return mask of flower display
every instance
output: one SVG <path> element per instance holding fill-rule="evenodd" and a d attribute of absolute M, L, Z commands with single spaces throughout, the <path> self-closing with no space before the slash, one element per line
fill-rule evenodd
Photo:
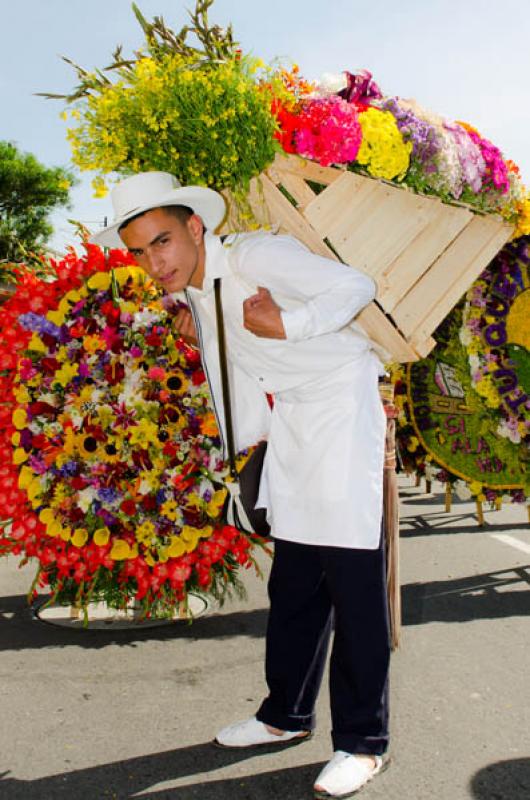
<path fill-rule="evenodd" d="M 412 365 L 406 370 L 402 367 L 394 366 L 395 401 L 398 408 L 398 438 L 403 467 L 422 475 L 451 483 L 457 495 L 463 499 L 472 497 L 498 505 L 504 501 L 530 502 L 530 477 L 528 471 L 530 456 L 530 253 L 530 237 L 524 237 L 508 244 L 474 283 L 464 299 L 436 331 L 437 346 L 427 358 Z"/>
<path fill-rule="evenodd" d="M 103 85 L 98 93 L 89 95 L 82 113 L 74 108 L 72 122 L 79 122 L 68 131 L 74 162 L 79 168 L 96 170 L 99 174 L 95 187 L 100 194 L 108 173 L 131 173 L 149 169 L 174 172 L 183 184 L 204 185 L 217 189 L 245 187 L 252 176 L 259 173 L 274 157 L 273 133 L 275 124 L 270 112 L 270 98 L 253 78 L 254 64 L 245 59 L 233 60 L 196 69 L 194 59 L 173 52 L 156 57 L 141 57 L 123 78 L 115 83 Z"/>
<path fill-rule="evenodd" d="M 467 293 L 463 324 L 459 338 L 467 349 L 472 386 L 496 415 L 498 435 L 516 444 L 530 441 L 530 238 L 524 237 L 505 247 Z"/>
<path fill-rule="evenodd" d="M 515 236 L 529 233 L 530 199 L 514 163 L 505 159 L 497 147 L 467 123 L 450 121 L 424 108 L 414 100 L 386 96 L 368 70 L 331 75 L 327 72 L 319 82 L 305 81 L 298 66 L 274 68 L 242 53 L 232 39 L 231 30 L 209 25 L 206 12 L 214 0 L 201 0 L 191 17 L 192 23 L 175 35 L 158 17 L 151 24 L 134 8 L 146 36 L 145 47 L 131 58 L 117 57 L 103 72 L 76 68 L 80 86 L 64 99 L 72 104 L 68 134 L 75 164 L 82 170 L 96 170 L 94 185 L 98 195 L 105 193 L 109 179 L 145 170 L 163 170 L 175 174 L 182 183 L 205 185 L 220 190 L 228 190 L 243 220 L 247 214 L 246 196 L 250 180 L 270 166 L 278 151 L 297 154 L 326 166 L 341 165 L 374 178 L 388 180 L 410 187 L 413 191 L 434 195 L 447 202 L 459 201 L 487 213 L 499 213 L 516 228 Z M 198 43 L 188 44 L 188 35 L 195 34 Z"/>
<path fill-rule="evenodd" d="M 225 498 L 227 469 L 221 453 L 219 434 L 198 352 L 180 338 L 172 323 L 180 303 L 160 296 L 153 283 L 118 250 L 107 257 L 90 245 L 87 257 L 57 264 L 59 275 L 69 266 L 68 277 L 41 286 L 30 296 L 28 281 L 23 281 L 14 297 L 1 309 L 2 321 L 10 320 L 2 344 L 3 387 L 10 401 L 11 418 L 3 411 L 5 435 L 3 445 L 9 456 L 2 470 L 4 493 L 0 497 L 0 516 L 6 521 L 0 549 L 39 560 L 38 586 L 50 586 L 54 599 L 86 605 L 92 598 L 123 607 L 132 597 L 141 602 L 145 614 L 168 614 L 191 590 L 209 593 L 220 599 L 232 588 L 238 588 L 237 567 L 253 564 L 252 547 L 256 540 L 219 521 Z M 21 343 L 7 352 L 16 339 Z"/>

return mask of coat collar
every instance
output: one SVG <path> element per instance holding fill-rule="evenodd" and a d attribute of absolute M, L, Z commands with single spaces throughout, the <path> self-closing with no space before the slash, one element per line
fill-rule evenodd
<path fill-rule="evenodd" d="M 213 290 L 215 278 L 222 278 L 228 273 L 228 267 L 226 257 L 226 251 L 219 236 L 218 237 L 208 232 L 204 233 L 205 255 L 205 271 L 202 288 L 198 289 L 189 285 L 186 291 L 199 298 L 210 294 Z"/>

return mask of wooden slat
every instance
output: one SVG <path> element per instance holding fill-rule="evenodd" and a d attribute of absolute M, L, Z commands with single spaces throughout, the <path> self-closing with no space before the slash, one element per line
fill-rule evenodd
<path fill-rule="evenodd" d="M 263 176 L 251 179 L 249 192 L 247 196 L 256 221 L 262 226 L 269 229 L 273 224 L 267 202 L 265 196 L 263 186 Z"/>
<path fill-rule="evenodd" d="M 438 203 L 428 198 L 420 197 L 408 191 L 367 179 L 352 173 L 344 173 L 334 184 L 328 187 L 309 204 L 304 211 L 304 215 L 323 238 L 328 238 L 343 260 L 363 270 L 378 279 L 416 238 L 437 213 Z"/>
<path fill-rule="evenodd" d="M 434 348 L 437 343 L 435 339 L 431 337 L 414 343 L 413 348 L 421 359 L 427 357 Z"/>
<path fill-rule="evenodd" d="M 395 307 L 440 255 L 462 231 L 470 221 L 472 214 L 469 210 L 448 206 L 435 199 L 435 212 L 427 225 L 401 254 L 385 269 L 379 280 L 380 291 L 378 297 L 379 302 L 387 312 L 392 312 Z"/>
<path fill-rule="evenodd" d="M 423 277 L 394 309 L 392 315 L 400 329 L 411 342 L 422 341 L 432 333 L 454 306 L 473 282 L 510 237 L 513 227 L 504 223 L 497 218 L 474 216 L 470 222 L 449 248 L 445 250 Z"/>
<path fill-rule="evenodd" d="M 280 174 L 283 172 L 291 172 L 306 180 L 310 180 L 316 183 L 327 185 L 332 183 L 344 174 L 344 170 L 333 167 L 322 166 L 315 162 L 309 161 L 295 155 L 277 155 L 273 164 L 273 169 Z"/>
<path fill-rule="evenodd" d="M 375 302 L 370 304 L 362 310 L 355 320 L 369 337 L 389 353 L 389 360 L 401 363 L 406 363 L 418 360 L 418 355 Z"/>
<path fill-rule="evenodd" d="M 293 173 L 287 172 L 278 173 L 271 169 L 266 172 L 270 178 L 276 185 L 281 184 L 297 203 L 297 209 L 299 213 L 304 208 L 315 198 L 315 193 L 303 179 Z"/>
<path fill-rule="evenodd" d="M 325 256 L 330 258 L 330 251 L 319 235 L 266 175 L 262 174 L 261 178 L 265 200 L 267 204 L 272 223 L 278 223 L 282 231 L 290 233 L 309 247 L 314 253 Z"/>

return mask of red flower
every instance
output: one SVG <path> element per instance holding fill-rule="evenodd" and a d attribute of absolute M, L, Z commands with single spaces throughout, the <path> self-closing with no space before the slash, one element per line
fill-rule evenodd
<path fill-rule="evenodd" d="M 125 514 L 129 516 L 133 516 L 136 512 L 136 506 L 135 502 L 131 499 L 127 499 L 122 502 L 120 506 L 120 510 Z"/>
<path fill-rule="evenodd" d="M 154 347 L 158 347 L 162 345 L 162 339 L 157 333 L 153 331 L 145 337 L 145 342 L 149 345 Z"/>
<path fill-rule="evenodd" d="M 204 371 L 200 368 L 196 370 L 195 370 L 192 376 L 192 381 L 193 385 L 199 385 L 205 382 L 206 381 L 206 377 Z"/>
<path fill-rule="evenodd" d="M 125 373 L 125 369 L 123 365 L 119 363 L 109 363 L 104 365 L 104 374 L 106 378 L 110 385 L 115 385 L 123 380 Z"/>
<path fill-rule="evenodd" d="M 147 511 L 155 510 L 158 506 L 157 501 L 155 496 L 151 495 L 147 495 L 143 497 L 141 503 L 142 507 Z"/>
<path fill-rule="evenodd" d="M 59 362 L 55 358 L 51 357 L 45 357 L 38 363 L 44 372 L 52 374 L 59 369 Z"/>

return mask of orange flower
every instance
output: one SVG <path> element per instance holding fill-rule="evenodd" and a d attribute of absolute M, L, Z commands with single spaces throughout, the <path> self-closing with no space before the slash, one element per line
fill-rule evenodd
<path fill-rule="evenodd" d="M 213 413 L 207 413 L 203 418 L 201 422 L 201 426 L 202 432 L 206 435 L 210 436 L 214 436 L 218 434 L 218 429 L 215 417 Z"/>

